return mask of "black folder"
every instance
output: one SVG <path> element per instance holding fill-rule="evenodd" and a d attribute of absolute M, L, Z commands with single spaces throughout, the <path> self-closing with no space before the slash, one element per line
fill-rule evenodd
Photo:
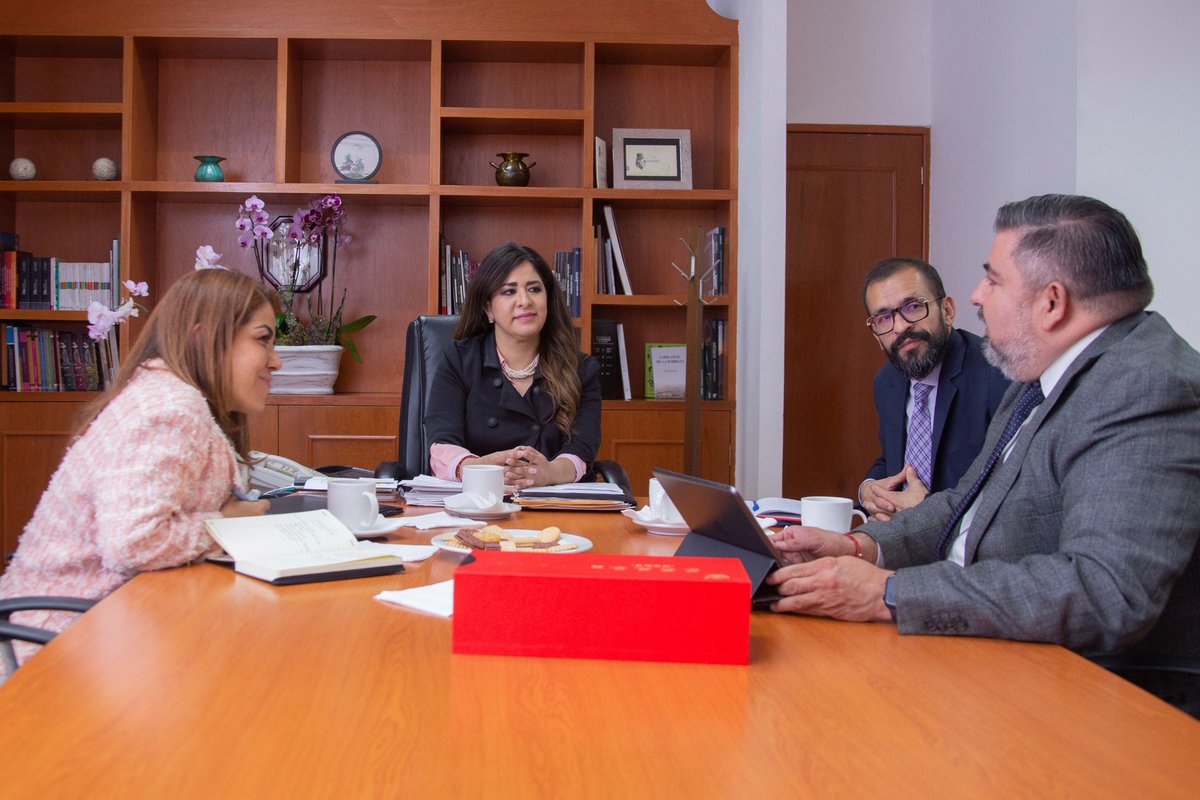
<path fill-rule="evenodd" d="M 753 586 L 752 607 L 764 608 L 781 597 L 776 588 L 765 582 L 766 575 L 787 563 L 771 541 L 735 487 L 655 467 L 653 472 L 691 530 L 681 543 L 675 555 L 719 557 L 733 557 L 741 560 Z"/>

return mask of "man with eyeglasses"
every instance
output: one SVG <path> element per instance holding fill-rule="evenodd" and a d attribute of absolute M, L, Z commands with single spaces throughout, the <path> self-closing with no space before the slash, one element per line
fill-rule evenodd
<path fill-rule="evenodd" d="M 1200 662 L 1200 355 L 1159 314 L 1145 310 L 1154 292 L 1138 236 L 1124 214 L 1091 197 L 1047 195 L 1007 204 L 996 213 L 994 242 L 971 300 L 986 325 L 985 355 L 1013 381 L 989 429 L 983 449 L 958 484 L 883 522 L 869 522 L 845 535 L 804 525 L 788 527 L 773 538 L 790 563 L 767 577 L 783 596 L 772 609 L 858 621 L 893 621 L 901 633 L 979 636 L 1056 643 L 1094 657 L 1107 666 L 1129 665 L 1128 678 L 1194 715 L 1200 716 L 1200 680 L 1186 672 Z"/>
<path fill-rule="evenodd" d="M 954 328 L 955 300 L 946 295 L 941 277 L 929 263 L 915 258 L 885 258 L 873 266 L 864 279 L 863 302 L 869 316 L 866 324 L 890 362 L 880 368 L 873 383 L 882 452 L 859 487 L 859 502 L 873 520 L 887 520 L 897 511 L 917 505 L 927 494 L 953 487 L 979 452 L 992 417 L 1010 382 L 984 358 L 981 339 L 972 333 Z"/>

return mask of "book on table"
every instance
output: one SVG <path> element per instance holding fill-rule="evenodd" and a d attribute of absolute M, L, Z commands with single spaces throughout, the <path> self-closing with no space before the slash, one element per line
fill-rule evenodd
<path fill-rule="evenodd" d="M 382 546 L 369 542 L 360 542 L 346 525 L 326 509 L 294 513 L 246 517 L 221 517 L 205 521 L 206 529 L 233 559 L 235 571 L 278 585 L 388 574 L 403 571 L 403 559 Z"/>

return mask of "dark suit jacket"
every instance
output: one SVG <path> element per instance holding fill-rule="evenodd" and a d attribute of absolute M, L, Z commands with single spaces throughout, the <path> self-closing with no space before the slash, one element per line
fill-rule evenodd
<path fill-rule="evenodd" d="M 453 341 L 435 375 L 425 415 L 425 423 L 430 442 L 459 445 L 480 456 L 522 445 L 532 446 L 549 459 L 565 453 L 579 457 L 590 470 L 600 441 L 601 399 L 598 362 L 589 356 L 579 353 L 581 398 L 569 441 L 554 424 L 555 405 L 545 390 L 540 367 L 535 373 L 533 383 L 523 397 L 502 374 L 493 334 Z"/>
<path fill-rule="evenodd" d="M 898 568 L 894 585 L 899 630 L 906 633 L 944 633 L 1056 642 L 1084 652 L 1129 651 L 1161 655 L 1200 657 L 1200 490 L 1200 356 L 1158 314 L 1139 312 L 1114 323 L 1083 350 L 1017 436 L 1011 454 L 996 469 L 980 492 L 966 544 L 966 567 L 934 559 L 933 550 L 945 521 L 981 470 L 1024 384 L 1014 385 L 1006 395 L 982 449 L 958 487 L 935 494 L 885 523 L 870 523 L 862 528 L 879 543 L 887 569 Z"/>
<path fill-rule="evenodd" d="M 982 351 L 982 339 L 971 332 L 954 329 L 951 334 L 950 347 L 942 363 L 939 376 L 932 434 L 933 467 L 931 493 L 954 487 L 979 452 L 991 420 L 1010 383 L 1001 372 L 986 361 Z M 868 471 L 866 479 L 875 480 L 899 473 L 904 468 L 907 437 L 907 423 L 905 411 L 910 386 L 908 378 L 890 362 L 883 365 L 874 379 L 874 395 L 879 421 L 879 436 L 883 452 Z"/>

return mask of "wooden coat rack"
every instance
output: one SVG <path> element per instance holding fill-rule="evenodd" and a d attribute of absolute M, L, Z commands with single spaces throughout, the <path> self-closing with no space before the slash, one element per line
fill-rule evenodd
<path fill-rule="evenodd" d="M 686 271 L 677 264 L 671 263 L 687 282 L 687 299 L 685 303 L 675 302 L 686 307 L 686 330 L 685 334 L 686 354 L 684 436 L 684 473 L 700 476 L 701 390 L 701 363 L 703 344 L 704 307 L 710 303 L 702 295 L 701 287 L 712 271 L 712 267 L 700 277 L 696 273 L 697 254 L 701 249 L 702 229 L 697 227 L 692 230 L 690 241 L 680 238 L 689 253 L 689 266 Z"/>

